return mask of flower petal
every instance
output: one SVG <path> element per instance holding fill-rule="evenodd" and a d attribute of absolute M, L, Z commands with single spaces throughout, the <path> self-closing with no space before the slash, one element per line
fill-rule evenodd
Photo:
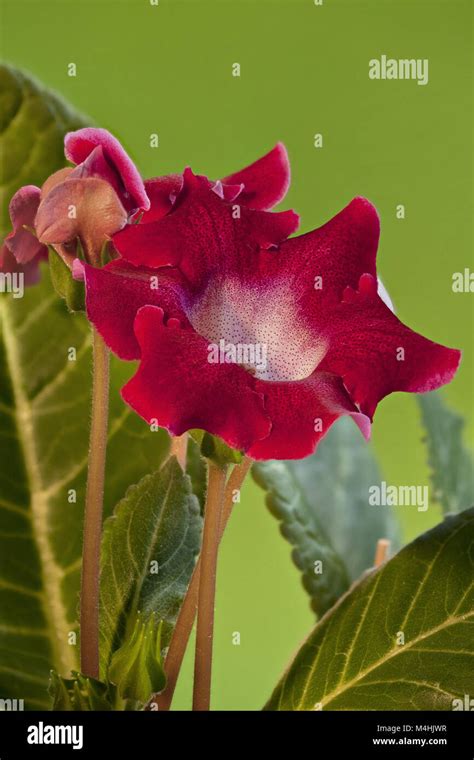
<path fill-rule="evenodd" d="M 319 368 L 341 376 L 351 397 L 364 413 L 372 417 L 379 401 L 391 392 L 402 391 L 423 393 L 440 387 L 452 379 L 458 367 L 461 355 L 458 350 L 445 347 L 425 338 L 404 325 L 391 311 L 377 294 L 377 280 L 368 273 L 360 278 L 359 289 L 347 288 L 342 303 L 328 315 L 328 350 Z"/>
<path fill-rule="evenodd" d="M 236 185 L 243 184 L 244 188 L 239 196 L 239 200 L 242 204 L 254 209 L 269 210 L 280 202 L 286 194 L 290 183 L 290 169 L 288 156 L 285 146 L 279 142 L 270 152 L 242 170 L 228 176 L 221 181 L 225 184 Z"/>
<path fill-rule="evenodd" d="M 142 265 L 148 267 L 177 266 L 195 286 L 207 279 L 212 272 L 229 272 L 239 268 L 243 258 L 248 257 L 249 248 L 267 247 L 277 244 L 295 230 L 298 224 L 298 215 L 291 211 L 272 213 L 250 210 L 242 206 L 228 204 L 214 192 L 206 179 L 193 174 L 187 169 L 184 175 L 184 187 L 174 210 L 159 221 L 148 224 L 130 225 L 114 236 L 114 245 L 124 259 L 136 266 Z"/>
<path fill-rule="evenodd" d="M 23 264 L 18 263 L 15 257 L 6 244 L 3 244 L 0 248 L 0 272 L 5 274 L 10 273 L 14 273 L 23 274 L 25 286 L 30 286 L 36 284 L 40 278 L 40 270 L 39 265 L 42 260 L 47 260 L 48 253 L 46 247 L 42 245 L 42 250 L 35 258 L 30 260 Z"/>
<path fill-rule="evenodd" d="M 51 174 L 43 184 L 41 188 L 41 200 L 43 200 L 53 188 L 60 184 L 70 177 L 76 171 L 71 167 L 65 167 Z"/>
<path fill-rule="evenodd" d="M 146 193 L 143 181 L 134 164 L 117 139 L 105 129 L 95 128 L 85 128 L 67 134 L 65 138 L 65 152 L 66 158 L 77 165 L 85 161 L 97 146 L 101 146 L 107 159 L 117 171 L 127 192 L 132 200 L 132 206 L 139 209 L 146 210 L 150 209 L 150 202 Z"/>
<path fill-rule="evenodd" d="M 11 199 L 9 209 L 13 230 L 5 239 L 5 243 L 14 255 L 17 262 L 21 264 L 25 264 L 31 261 L 37 256 L 47 253 L 45 246 L 23 225 L 34 228 L 35 217 L 40 201 L 41 189 L 32 185 L 28 185 L 19 189 Z"/>
<path fill-rule="evenodd" d="M 281 278 L 292 283 L 291 289 L 306 311 L 319 311 L 323 305 L 327 308 L 331 304 L 339 304 L 346 286 L 357 287 L 360 276 L 365 273 L 376 275 L 376 258 L 380 227 L 377 211 L 371 203 L 364 198 L 356 197 L 342 211 L 322 226 L 306 234 L 295 237 L 280 244 L 278 254 L 261 255 L 261 273 L 266 278 Z"/>
<path fill-rule="evenodd" d="M 184 295 L 184 285 L 178 286 L 179 274 L 170 270 L 162 270 L 159 274 L 154 270 L 139 270 L 117 259 L 100 269 L 85 264 L 83 268 L 86 285 L 86 303 L 88 317 L 102 336 L 109 347 L 122 359 L 131 360 L 140 358 L 140 348 L 134 330 L 134 322 L 138 311 L 142 306 L 150 305 L 161 306 L 167 318 L 179 318 L 182 324 L 187 324 L 187 319 L 181 305 L 181 299 Z"/>
<path fill-rule="evenodd" d="M 114 190 L 108 182 L 97 178 L 83 178 L 81 179 L 67 179 L 53 188 L 40 203 L 35 221 L 36 231 L 41 242 L 51 244 L 63 244 L 79 236 L 91 258 L 100 252 L 105 240 L 126 224 L 127 214 Z"/>
<path fill-rule="evenodd" d="M 140 220 L 140 224 L 148 223 L 159 220 L 171 210 L 183 186 L 183 174 L 173 174 L 149 179 L 145 181 L 145 189 L 150 202 L 150 206 L 149 210 L 144 212 Z"/>
<path fill-rule="evenodd" d="M 176 436 L 192 428 L 200 428 L 219 436 L 231 446 L 244 451 L 257 440 L 267 435 L 270 428 L 270 422 L 264 411 L 262 396 L 254 390 L 254 378 L 239 365 L 210 363 L 207 341 L 192 330 L 181 328 L 176 320 L 170 320 L 165 326 L 162 309 L 148 305 L 139 311 L 135 324 L 136 335 L 141 347 L 142 358 L 138 371 L 122 390 L 123 399 L 150 424 L 153 420 Z"/>
<path fill-rule="evenodd" d="M 316 371 L 308 378 L 294 382 L 274 382 L 256 381 L 256 390 L 264 394 L 266 411 L 272 422 L 272 427 L 269 435 L 251 446 L 246 454 L 255 459 L 298 459 L 310 455 L 335 421 L 342 415 L 352 416 L 366 438 L 370 438 L 370 420 L 356 408 L 346 391 L 340 378 L 330 374 Z"/>

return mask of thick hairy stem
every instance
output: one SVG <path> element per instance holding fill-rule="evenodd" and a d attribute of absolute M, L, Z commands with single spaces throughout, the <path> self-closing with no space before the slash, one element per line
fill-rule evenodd
<path fill-rule="evenodd" d="M 109 385 L 109 351 L 99 334 L 93 328 L 93 371 L 92 404 L 88 468 L 84 526 L 80 614 L 81 670 L 83 674 L 95 678 L 99 677 L 99 592 L 100 552 L 107 438 Z"/>
<path fill-rule="evenodd" d="M 154 695 L 149 704 L 150 709 L 169 710 L 171 705 L 183 659 L 195 620 L 197 608 L 200 574 L 201 558 L 199 558 L 179 614 L 173 633 L 165 662 L 165 670 L 167 678 L 166 689 L 160 694 Z M 219 533 L 221 539 L 234 505 L 235 492 L 239 492 L 252 463 L 251 458 L 245 457 L 240 464 L 235 466 L 226 484 L 224 500 Z"/>
<path fill-rule="evenodd" d="M 205 508 L 199 582 L 196 641 L 194 672 L 193 711 L 206 711 L 210 709 L 213 641 L 217 564 L 221 519 L 223 506 L 226 476 L 226 470 L 209 460 L 209 470 L 207 496 Z"/>

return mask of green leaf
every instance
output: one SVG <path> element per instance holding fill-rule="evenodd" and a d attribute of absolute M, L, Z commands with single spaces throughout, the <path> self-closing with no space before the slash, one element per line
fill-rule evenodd
<path fill-rule="evenodd" d="M 72 312 L 85 311 L 85 292 L 84 283 L 74 279 L 70 270 L 66 264 L 54 249 L 50 249 L 48 258 L 49 270 L 53 286 L 58 295 L 65 300 L 68 309 Z"/>
<path fill-rule="evenodd" d="M 116 690 L 114 686 L 85 676 L 75 671 L 72 672 L 72 678 L 64 678 L 55 671 L 51 670 L 48 692 L 52 701 L 51 710 L 56 711 L 110 711 L 114 709 L 116 698 Z"/>
<path fill-rule="evenodd" d="M 81 558 L 82 529 L 88 446 L 91 358 L 89 325 L 83 315 L 71 315 L 52 289 L 49 278 L 45 271 L 40 284 L 27 290 L 23 299 L 3 298 L 0 304 L 0 607 L 0 693 L 26 699 L 27 707 L 45 707 L 47 702 L 46 685 L 51 667 L 64 675 L 78 665 L 77 646 L 69 644 L 69 632 L 76 631 Z M 155 432 L 123 403 L 118 393 L 132 368 L 113 359 L 111 370 L 111 399 L 106 476 L 105 515 L 109 514 L 128 486 L 161 464 L 169 448 L 168 436 L 162 431 Z"/>
<path fill-rule="evenodd" d="M 222 439 L 207 432 L 204 432 L 201 444 L 201 452 L 204 458 L 211 460 L 220 467 L 222 467 L 228 464 L 239 464 L 242 460 L 242 453 L 228 446 Z"/>
<path fill-rule="evenodd" d="M 251 469 L 255 480 L 267 492 L 266 503 L 271 513 L 280 521 L 282 534 L 293 547 L 292 557 L 297 567 L 301 570 L 303 583 L 311 598 L 311 606 L 319 616 L 329 609 L 354 580 L 373 564 L 377 541 L 381 538 L 390 538 L 394 547 L 398 547 L 398 530 L 390 509 L 370 506 L 368 501 L 370 485 L 380 483 L 380 474 L 371 450 L 352 421 L 348 419 L 340 419 L 319 445 L 316 454 L 301 460 L 257 463 Z"/>
<path fill-rule="evenodd" d="M 190 478 L 183 472 L 173 456 L 161 470 L 145 477 L 136 485 L 131 486 L 104 527 L 102 549 L 100 646 L 101 650 L 101 672 L 105 678 L 113 652 L 120 648 L 132 635 L 138 612 L 146 621 L 153 612 L 157 619 L 163 621 L 162 644 L 164 648 L 168 645 L 173 626 L 190 580 L 200 546 L 202 521 L 198 499 L 192 492 Z"/>
<path fill-rule="evenodd" d="M 91 357 L 89 327 L 83 315 L 70 315 L 52 288 L 48 271 L 44 266 L 41 284 L 26 290 L 23 300 L 4 295 L 0 300 L 0 694 L 5 697 L 24 698 L 27 710 L 48 708 L 47 684 L 51 667 L 66 676 L 78 663 L 78 648 L 71 633 L 77 632 L 77 613 L 80 573 L 80 564 L 90 408 Z M 0 192 L 3 233 L 9 228 L 7 208 L 11 195 L 24 183 L 42 184 L 50 173 L 64 166 L 63 134 L 68 130 L 84 126 L 85 122 L 57 98 L 18 71 L 2 65 L 0 72 L 1 151 Z M 131 367 L 112 359 L 111 401 L 105 503 L 105 513 L 109 514 L 128 486 L 161 464 L 169 448 L 168 436 L 162 431 L 155 433 L 120 400 L 119 390 L 130 375 Z"/>
<path fill-rule="evenodd" d="M 18 188 L 26 184 L 41 185 L 49 175 L 66 165 L 64 154 L 63 136 L 66 132 L 88 125 L 88 121 L 74 111 L 54 94 L 42 87 L 29 76 L 18 70 L 6 65 L 0 65 L 0 151 L 2 158 L 0 165 L 0 234 L 2 238 L 10 229 L 8 210 L 9 201 Z"/>
<path fill-rule="evenodd" d="M 428 459 L 433 487 L 433 497 L 442 506 L 444 513 L 456 513 L 470 506 L 474 501 L 474 462 L 470 452 L 463 446 L 463 435 L 464 421 L 462 417 L 447 406 L 439 393 L 434 392 L 417 396 L 421 411 L 423 425 L 426 432 L 426 443 L 428 450 Z"/>
<path fill-rule="evenodd" d="M 191 477 L 192 489 L 200 502 L 201 512 L 203 515 L 207 489 L 207 472 L 206 461 L 201 455 L 200 445 L 190 435 L 188 441 L 186 463 L 186 473 Z"/>
<path fill-rule="evenodd" d="M 474 593 L 472 580 L 474 565 L 474 509 L 449 517 L 441 524 L 416 539 L 391 560 L 352 588 L 316 627 L 302 647 L 266 706 L 266 710 L 453 710 L 453 700 L 472 694 L 474 658 Z"/>
<path fill-rule="evenodd" d="M 133 630 L 131 634 L 117 651 L 113 654 L 108 672 L 108 679 L 116 685 L 119 693 L 122 698 L 142 703 L 147 702 L 151 694 L 160 692 L 165 688 L 166 678 L 163 667 L 161 650 L 162 646 L 161 637 L 163 622 L 158 620 L 153 612 L 146 620 L 138 611 Z"/>

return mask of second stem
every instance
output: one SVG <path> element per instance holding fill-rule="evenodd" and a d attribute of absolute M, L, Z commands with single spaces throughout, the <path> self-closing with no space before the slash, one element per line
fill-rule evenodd
<path fill-rule="evenodd" d="M 92 404 L 88 468 L 83 538 L 83 553 L 80 610 L 81 670 L 84 675 L 95 678 L 99 678 L 99 596 L 100 552 L 107 438 L 109 387 L 109 351 L 101 337 L 93 327 L 93 371 Z"/>
<path fill-rule="evenodd" d="M 220 535 L 220 525 L 224 496 L 227 468 L 221 468 L 209 460 L 208 487 L 204 518 L 204 526 L 200 568 L 194 678 L 193 711 L 206 711 L 210 709 L 213 638 L 215 599 L 217 560 Z"/>

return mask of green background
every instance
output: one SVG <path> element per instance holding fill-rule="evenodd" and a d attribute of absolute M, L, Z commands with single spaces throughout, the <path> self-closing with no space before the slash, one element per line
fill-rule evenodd
<path fill-rule="evenodd" d="M 461 370 L 444 397 L 468 418 L 467 434 L 472 441 L 473 373 L 472 344 L 474 294 L 451 292 L 452 273 L 472 266 L 472 167 L 470 163 L 472 128 L 472 3 L 468 0 L 326 0 L 318 7 L 312 0 L 196 1 L 160 0 L 157 7 L 146 0 L 2 0 L 2 58 L 28 70 L 100 125 L 118 135 L 146 177 L 180 170 L 187 164 L 214 179 L 242 167 L 282 140 L 290 151 L 293 184 L 283 207 L 294 207 L 301 215 L 303 232 L 322 224 L 358 194 L 367 196 L 377 206 L 383 223 L 378 268 L 403 321 L 432 339 L 465 350 Z M 252 482 L 245 487 L 223 543 L 219 570 L 213 700 L 214 709 L 259 709 L 267 698 L 281 671 L 313 623 L 309 605 L 276 524 L 264 508 L 262 495 Z M 423 485 L 429 483 L 417 406 L 409 395 L 394 394 L 380 405 L 373 430 L 373 443 L 388 483 Z M 367 61 L 383 54 L 396 58 L 429 58 L 429 85 L 420 87 L 415 81 L 370 81 Z M 436 522 L 441 514 L 434 504 L 425 514 L 412 507 L 397 508 L 407 540 Z M 189 651 L 175 706 L 189 708 L 192 659 Z M 159 149 L 149 147 L 150 133 L 159 133 Z M 323 149 L 313 147 L 314 133 L 323 133 Z M 396 219 L 396 205 L 405 204 L 406 219 Z M 72 62 L 77 65 L 77 77 L 68 77 L 66 67 Z M 241 78 L 232 77 L 232 63 L 241 63 Z M 231 643 L 234 630 L 241 633 L 240 647 Z"/>

